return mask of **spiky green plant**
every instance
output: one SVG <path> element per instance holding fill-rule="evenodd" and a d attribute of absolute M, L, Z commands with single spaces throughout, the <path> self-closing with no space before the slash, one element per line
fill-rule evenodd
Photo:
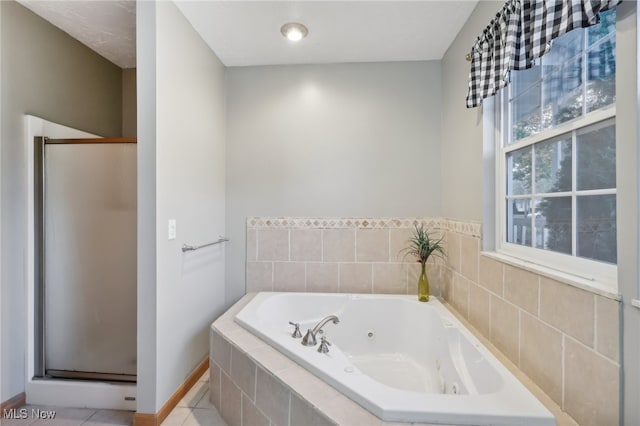
<path fill-rule="evenodd" d="M 443 237 L 437 240 L 434 238 L 424 229 L 423 224 L 418 225 L 415 225 L 415 231 L 411 238 L 408 241 L 409 244 L 406 248 L 402 249 L 406 256 L 413 256 L 423 265 L 427 262 L 428 258 L 432 255 L 445 258 L 446 254 L 443 242 Z"/>

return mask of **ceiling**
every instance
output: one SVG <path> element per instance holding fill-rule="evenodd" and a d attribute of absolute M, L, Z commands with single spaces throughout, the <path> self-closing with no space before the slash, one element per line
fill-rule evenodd
<path fill-rule="evenodd" d="M 244 1 L 238 0 L 194 1 L 180 0 L 175 3 L 192 25 L 226 66 L 393 61 L 434 60 L 441 59 L 479 0 L 367 1 Z M 135 1 L 67 0 L 17 0 L 22 4 L 122 68 L 135 67 Z M 291 43 L 280 34 L 280 28 L 285 22 L 302 22 L 309 30 L 309 35 L 299 43 Z"/>
<path fill-rule="evenodd" d="M 23 5 L 64 31 L 121 68 L 131 68 L 136 66 L 136 28 L 135 1 L 127 0 L 121 1 L 109 0 L 105 1 L 99 0 L 70 1 L 64 0 L 17 0 Z"/>

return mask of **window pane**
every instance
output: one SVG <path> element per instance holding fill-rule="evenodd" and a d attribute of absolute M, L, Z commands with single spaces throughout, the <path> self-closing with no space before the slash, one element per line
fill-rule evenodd
<path fill-rule="evenodd" d="M 580 57 L 565 63 L 561 63 L 557 65 L 545 67 L 545 76 L 543 90 L 543 100 L 544 104 L 543 113 L 544 118 L 543 123 L 544 127 L 547 128 L 557 125 L 582 115 L 582 104 L 583 100 L 582 87 L 583 76 L 582 71 L 582 58 Z"/>
<path fill-rule="evenodd" d="M 532 242 L 531 209 L 531 199 L 507 199 L 507 242 L 531 247 Z"/>
<path fill-rule="evenodd" d="M 584 31 L 580 29 L 575 29 L 553 40 L 551 47 L 547 53 L 542 58 L 542 64 L 545 69 L 550 66 L 557 68 L 561 66 L 571 59 L 582 53 L 584 46 Z"/>
<path fill-rule="evenodd" d="M 615 33 L 616 25 L 616 13 L 615 9 L 611 9 L 611 10 L 603 12 L 599 14 L 600 18 L 600 23 L 597 25 L 588 28 L 587 33 L 587 42 L 590 47 L 592 45 L 609 34 Z"/>
<path fill-rule="evenodd" d="M 572 254 L 572 206 L 571 197 L 550 197 L 546 198 L 542 198 L 539 203 L 539 212 L 536 213 L 536 247 L 568 254 Z"/>
<path fill-rule="evenodd" d="M 531 147 L 526 147 L 507 154 L 506 158 L 507 172 L 507 195 L 519 195 L 531 193 L 531 154 L 532 150 Z"/>
<path fill-rule="evenodd" d="M 571 191 L 572 167 L 571 140 L 570 136 L 566 136 L 562 139 L 543 142 L 536 144 L 534 148 L 535 152 L 535 193 L 541 193 Z"/>
<path fill-rule="evenodd" d="M 616 96 L 615 76 L 616 68 L 616 42 L 615 37 L 610 37 L 588 52 L 587 53 L 587 90 L 586 99 L 588 112 L 595 110 L 614 103 Z"/>
<path fill-rule="evenodd" d="M 581 257 L 612 263 L 617 263 L 616 228 L 616 195 L 605 195 L 581 196 L 577 197 L 577 255 Z"/>
<path fill-rule="evenodd" d="M 591 127 L 578 133 L 577 138 L 577 190 L 607 189 L 616 187 L 616 164 L 615 125 L 610 125 L 605 127 L 599 126 Z"/>
<path fill-rule="evenodd" d="M 515 71 L 511 73 L 511 93 L 512 97 L 511 101 L 512 109 L 511 120 L 512 142 L 534 134 L 540 131 L 541 127 L 540 106 L 541 108 L 541 69 L 538 65 L 530 69 L 519 71 Z"/>

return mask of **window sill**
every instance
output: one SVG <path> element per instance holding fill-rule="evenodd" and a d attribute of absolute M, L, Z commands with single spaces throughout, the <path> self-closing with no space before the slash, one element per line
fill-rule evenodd
<path fill-rule="evenodd" d="M 613 300 L 620 301 L 622 297 L 617 293 L 613 292 L 596 281 L 590 280 L 548 267 L 505 254 L 496 252 L 481 252 L 481 255 L 488 257 L 515 267 L 529 271 L 566 284 Z M 634 300 L 634 306 L 640 308 L 640 300 Z"/>

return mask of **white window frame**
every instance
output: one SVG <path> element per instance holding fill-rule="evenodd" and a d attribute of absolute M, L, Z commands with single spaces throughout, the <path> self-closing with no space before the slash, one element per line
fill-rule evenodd
<path fill-rule="evenodd" d="M 496 225 L 495 230 L 496 252 L 532 265 L 553 270 L 577 278 L 582 284 L 592 288 L 614 294 L 618 294 L 617 266 L 602 262 L 557 252 L 507 242 L 506 184 L 506 157 L 507 153 L 587 127 L 608 120 L 615 120 L 616 114 L 615 104 L 602 108 L 533 135 L 526 137 L 506 146 L 503 140 L 508 136 L 509 127 L 506 122 L 508 116 L 510 85 L 496 97 L 496 133 L 495 138 L 496 168 L 495 215 Z M 615 190 L 579 192 L 583 194 L 616 194 Z M 575 193 L 575 178 L 576 168 L 573 167 L 573 191 L 568 192 L 568 196 Z M 572 208 L 572 227 L 576 222 L 576 209 Z M 572 148 L 575 160 L 576 142 L 573 140 Z M 535 198 L 538 194 L 533 192 L 525 198 Z"/>

